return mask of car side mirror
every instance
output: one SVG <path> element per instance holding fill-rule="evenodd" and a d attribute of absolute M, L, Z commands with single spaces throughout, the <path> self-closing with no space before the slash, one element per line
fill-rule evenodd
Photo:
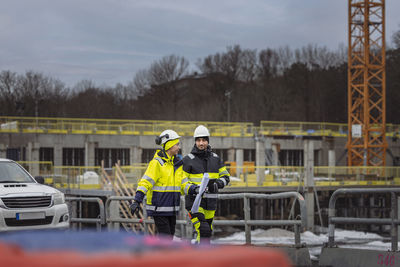
<path fill-rule="evenodd" d="M 35 176 L 34 178 L 36 181 L 37 182 L 40 184 L 44 184 L 44 177 L 42 176 Z"/>

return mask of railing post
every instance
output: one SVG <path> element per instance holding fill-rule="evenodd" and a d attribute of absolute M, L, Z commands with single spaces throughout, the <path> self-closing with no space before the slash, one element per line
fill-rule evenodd
<path fill-rule="evenodd" d="M 119 202 L 115 201 L 111 201 L 109 206 L 109 210 L 110 218 L 113 219 L 118 218 L 119 216 Z M 111 225 L 111 229 L 114 231 L 119 231 L 120 229 L 120 224 L 117 222 L 112 222 Z"/>
<path fill-rule="evenodd" d="M 314 212 L 315 208 L 314 207 L 315 203 L 314 198 L 315 185 L 314 178 L 314 144 L 312 140 L 304 140 L 304 163 L 305 177 L 304 181 L 305 193 L 305 197 L 307 205 L 307 223 L 306 228 L 309 230 L 314 230 Z"/>
<path fill-rule="evenodd" d="M 71 202 L 73 201 L 69 202 L 70 210 L 70 216 L 71 218 L 78 217 L 78 211 L 77 213 L 78 208 L 77 207 L 78 203 L 76 202 Z M 74 230 L 76 230 L 78 225 L 74 224 L 73 224 L 71 228 Z"/>
<path fill-rule="evenodd" d="M 396 196 L 397 208 L 397 213 L 396 211 L 397 216 L 396 219 L 399 220 L 400 210 L 399 211 L 400 207 L 400 198 L 397 194 Z M 400 223 L 398 226 L 397 224 L 397 230 L 399 234 L 400 231 Z M 398 241 L 400 241 L 400 236 L 398 236 Z"/>
<path fill-rule="evenodd" d="M 251 243 L 251 227 L 248 223 L 249 220 L 250 222 L 250 201 L 248 197 L 244 193 L 244 216 L 245 228 L 245 232 L 246 244 L 250 245 Z"/>
<path fill-rule="evenodd" d="M 335 225 L 331 220 L 331 218 L 335 216 L 335 206 L 338 193 L 339 194 L 336 190 L 332 195 L 329 201 L 328 214 L 328 243 L 329 247 L 333 247 L 334 245 L 334 239 Z"/>
<path fill-rule="evenodd" d="M 185 209 L 185 199 L 182 195 L 182 197 L 180 197 L 180 206 L 179 215 L 180 219 L 185 220 L 187 221 Z M 182 240 L 185 236 L 186 238 L 186 224 L 181 224 L 180 227 L 181 234 L 181 238 Z"/>
<path fill-rule="evenodd" d="M 397 221 L 398 215 L 398 211 L 397 198 L 395 193 L 393 192 L 391 192 L 391 217 L 392 221 L 391 228 L 391 235 L 392 247 L 392 251 L 397 251 L 398 249 L 398 226 L 395 222 L 396 219 Z"/>
<path fill-rule="evenodd" d="M 148 218 L 146 206 L 147 201 L 146 198 L 144 198 L 143 203 L 143 218 L 144 232 L 147 236 L 148 232 L 149 234 L 148 227 L 146 222 L 147 216 Z"/>
<path fill-rule="evenodd" d="M 298 225 L 294 225 L 294 231 L 295 239 L 295 243 L 296 247 L 300 246 L 300 226 Z"/>
<path fill-rule="evenodd" d="M 263 137 L 262 137 L 257 136 L 255 140 L 256 142 L 256 169 L 257 185 L 260 186 L 262 185 L 265 179 L 265 153 L 265 141 Z"/>
<path fill-rule="evenodd" d="M 243 149 L 236 149 L 236 175 L 239 179 L 240 178 L 242 173 L 243 173 L 244 169 L 243 167 L 244 163 L 243 156 L 244 158 L 244 153 Z"/>
<path fill-rule="evenodd" d="M 75 209 L 70 208 L 70 222 L 73 223 L 77 223 L 80 231 L 81 229 L 82 231 L 82 223 L 96 223 L 96 227 L 97 231 L 101 231 L 102 229 L 101 230 L 102 225 L 106 223 L 106 219 L 104 203 L 103 202 L 100 198 L 94 197 L 66 197 L 65 199 L 68 204 L 69 207 L 75 207 Z M 77 206 L 79 202 L 80 207 L 83 201 L 90 203 L 97 203 L 99 207 L 99 214 L 97 218 L 82 218 L 82 208 L 80 208 L 79 216 L 77 216 L 76 211 L 76 206 Z M 75 224 L 73 224 L 71 228 L 76 229 Z"/>

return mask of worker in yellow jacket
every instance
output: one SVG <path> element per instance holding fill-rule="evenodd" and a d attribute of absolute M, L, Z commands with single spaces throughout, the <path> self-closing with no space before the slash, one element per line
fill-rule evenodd
<path fill-rule="evenodd" d="M 157 150 L 153 158 L 149 163 L 146 171 L 143 176 L 139 181 L 134 201 L 130 206 L 132 215 L 136 213 L 145 196 L 147 197 L 146 206 L 147 214 L 153 217 L 158 234 L 161 234 L 173 236 L 175 232 L 176 219 L 180 206 L 180 202 L 182 174 L 182 161 L 176 157 L 180 148 L 179 140 L 180 136 L 173 130 L 164 130 L 156 139 L 156 144 L 161 145 L 163 149 Z"/>

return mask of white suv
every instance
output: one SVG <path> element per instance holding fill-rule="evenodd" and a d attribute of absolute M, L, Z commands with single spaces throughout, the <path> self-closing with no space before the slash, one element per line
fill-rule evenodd
<path fill-rule="evenodd" d="M 68 208 L 65 202 L 64 194 L 54 188 L 38 183 L 24 168 L 14 161 L 6 159 L 0 159 L 0 231 L 36 229 L 63 229 L 69 227 L 69 217 Z"/>

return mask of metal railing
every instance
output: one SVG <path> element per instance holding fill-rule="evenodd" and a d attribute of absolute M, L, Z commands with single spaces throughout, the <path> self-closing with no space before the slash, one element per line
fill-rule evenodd
<path fill-rule="evenodd" d="M 251 244 L 251 226 L 293 226 L 295 235 L 295 244 L 297 247 L 301 246 L 300 234 L 300 230 L 306 226 L 306 208 L 305 201 L 302 195 L 297 192 L 284 192 L 286 193 L 266 194 L 243 193 L 231 194 L 219 194 L 218 199 L 243 199 L 244 203 L 244 220 L 214 220 L 213 225 L 245 226 L 246 244 Z M 298 216 L 294 216 L 295 219 L 281 220 L 252 220 L 250 216 L 251 212 L 250 207 L 250 198 L 259 199 L 265 199 L 270 200 L 292 198 L 298 201 L 300 208 L 300 213 Z M 118 229 L 119 227 L 115 224 L 124 223 L 143 224 L 146 234 L 147 232 L 147 225 L 155 223 L 153 219 L 135 219 L 121 218 L 119 215 L 117 216 L 110 212 L 110 206 L 112 201 L 129 201 L 133 200 L 133 197 L 113 196 L 108 198 L 105 205 L 106 209 L 106 222 L 111 224 L 113 229 Z M 181 230 L 182 234 L 187 233 L 186 238 L 190 240 L 192 235 L 188 236 L 189 231 L 184 227 L 192 227 L 191 223 L 186 214 L 184 202 L 184 197 L 181 198 L 180 215 L 180 219 L 177 220 L 176 224 L 182 226 Z M 144 205 L 143 210 L 143 217 L 147 218 Z"/>
<path fill-rule="evenodd" d="M 338 166 L 333 167 L 327 166 L 315 166 L 313 174 L 315 185 L 321 187 L 328 186 L 332 187 L 353 186 L 383 186 L 400 185 L 400 167 L 368 167 L 360 166 L 356 167 Z M 300 166 L 232 166 L 227 168 L 229 172 L 234 174 L 231 180 L 231 187 L 285 187 L 289 186 L 296 187 L 304 185 L 304 178 L 305 172 L 304 167 Z M 262 180 L 260 183 L 257 179 L 257 175 L 260 171 L 263 175 L 261 175 Z"/>
<path fill-rule="evenodd" d="M 277 121 L 260 121 L 260 132 L 264 135 L 274 135 L 309 136 L 328 136 L 347 137 L 347 124 L 343 123 L 336 123 L 314 122 L 295 122 L 285 121 L 281 122 Z"/>
<path fill-rule="evenodd" d="M 254 132 L 253 123 L 241 122 L 219 122 L 197 121 L 170 121 L 148 120 L 129 120 L 107 119 L 62 118 L 36 117 L 18 117 L 0 116 L 0 132 L 11 133 L 16 133 L 20 132 L 25 133 L 63 134 L 97 134 L 120 135 L 157 135 L 167 128 L 172 128 L 182 136 L 192 136 L 194 129 L 200 124 L 205 125 L 213 136 L 221 136 L 242 137 L 253 136 Z"/>
<path fill-rule="evenodd" d="M 398 230 L 397 226 L 400 225 L 400 221 L 398 218 L 398 212 L 397 197 L 400 193 L 400 188 L 375 188 L 371 189 L 357 188 L 354 189 L 339 189 L 334 192 L 331 197 L 329 201 L 328 219 L 329 223 L 328 234 L 328 246 L 332 248 L 335 244 L 334 239 L 335 225 L 340 223 L 345 224 L 365 224 L 386 225 L 390 225 L 391 229 L 391 245 L 392 251 L 398 251 Z M 336 202 L 339 197 L 348 195 L 351 194 L 391 194 L 391 218 L 365 218 L 343 217 L 339 217 L 335 216 L 336 209 L 335 206 Z"/>
<path fill-rule="evenodd" d="M 348 129 L 348 123 L 337 123 L 315 122 L 301 122 L 279 121 L 261 121 L 260 123 L 259 132 L 264 135 L 281 136 L 324 136 L 343 137 L 347 137 Z M 400 137 L 400 125 L 387 123 L 386 126 L 386 137 Z"/>
<path fill-rule="evenodd" d="M 228 194 L 222 194 L 218 195 L 218 199 L 243 199 L 244 203 L 244 220 L 214 220 L 213 225 L 220 225 L 241 226 L 245 226 L 245 232 L 246 244 L 251 244 L 251 226 L 293 226 L 295 235 L 295 246 L 301 246 L 300 235 L 300 227 L 306 227 L 307 222 L 306 221 L 306 208 L 305 201 L 302 195 L 297 192 L 283 192 L 285 193 L 267 194 L 244 193 Z M 298 201 L 300 208 L 300 220 L 296 219 L 290 220 L 252 220 L 250 217 L 251 212 L 250 207 L 250 198 L 259 199 L 264 199 L 271 200 L 289 198 L 293 198 Z"/>
<path fill-rule="evenodd" d="M 255 127 L 253 123 L 239 122 L 218 122 L 196 121 L 170 121 L 148 120 L 129 120 L 107 119 L 64 118 L 34 117 L 22 117 L 0 116 L 0 132 L 11 133 L 38 133 L 61 134 L 98 134 L 121 135 L 156 135 L 168 128 L 175 129 L 181 136 L 191 136 L 194 130 L 199 124 L 203 124 L 209 129 L 212 136 L 248 137 L 252 137 L 257 133 L 270 136 L 284 135 L 297 136 L 326 136 L 347 137 L 348 125 L 344 123 L 306 122 L 276 121 L 261 121 L 259 126 Z M 386 124 L 386 135 L 389 137 L 400 137 L 400 125 L 396 124 Z"/>
<path fill-rule="evenodd" d="M 144 233 L 149 234 L 148 224 L 154 224 L 154 219 L 148 219 L 146 209 L 146 201 L 143 201 L 143 218 L 124 218 L 120 217 L 119 211 L 117 216 L 116 213 L 111 212 L 110 207 L 112 202 L 117 201 L 133 201 L 134 196 L 112 196 L 107 199 L 105 204 L 106 214 L 106 223 L 110 224 L 111 229 L 119 230 L 119 225 L 117 225 L 121 223 L 128 224 L 126 223 L 138 224 L 143 225 L 142 230 L 143 228 Z M 180 211 L 179 212 L 181 216 L 179 217 L 188 217 L 184 216 L 185 210 L 184 197 L 181 197 Z M 179 219 L 176 222 L 177 225 L 181 225 L 185 228 L 191 222 L 187 220 Z M 187 231 L 182 231 L 185 232 Z"/>
<path fill-rule="evenodd" d="M 81 228 L 81 224 L 84 223 L 89 223 L 96 224 L 96 227 L 97 231 L 101 231 L 101 227 L 106 223 L 106 218 L 104 205 L 103 201 L 99 198 L 95 197 L 66 197 L 65 200 L 71 204 L 72 207 L 72 202 L 77 202 L 78 205 L 79 203 L 79 216 L 75 217 L 72 216 L 74 212 L 70 212 L 70 222 L 79 224 L 79 229 Z M 82 202 L 97 203 L 99 207 L 99 215 L 95 218 L 82 218 Z"/>
<path fill-rule="evenodd" d="M 53 166 L 54 173 L 47 176 L 48 184 L 58 188 L 73 189 L 102 189 L 100 178 L 101 167 L 97 166 Z"/>
<path fill-rule="evenodd" d="M 38 168 L 40 175 L 44 177 L 48 175 L 50 175 L 54 173 L 54 169 L 53 162 L 51 161 L 18 161 L 18 163 L 22 166 L 29 172 L 36 167 Z"/>

